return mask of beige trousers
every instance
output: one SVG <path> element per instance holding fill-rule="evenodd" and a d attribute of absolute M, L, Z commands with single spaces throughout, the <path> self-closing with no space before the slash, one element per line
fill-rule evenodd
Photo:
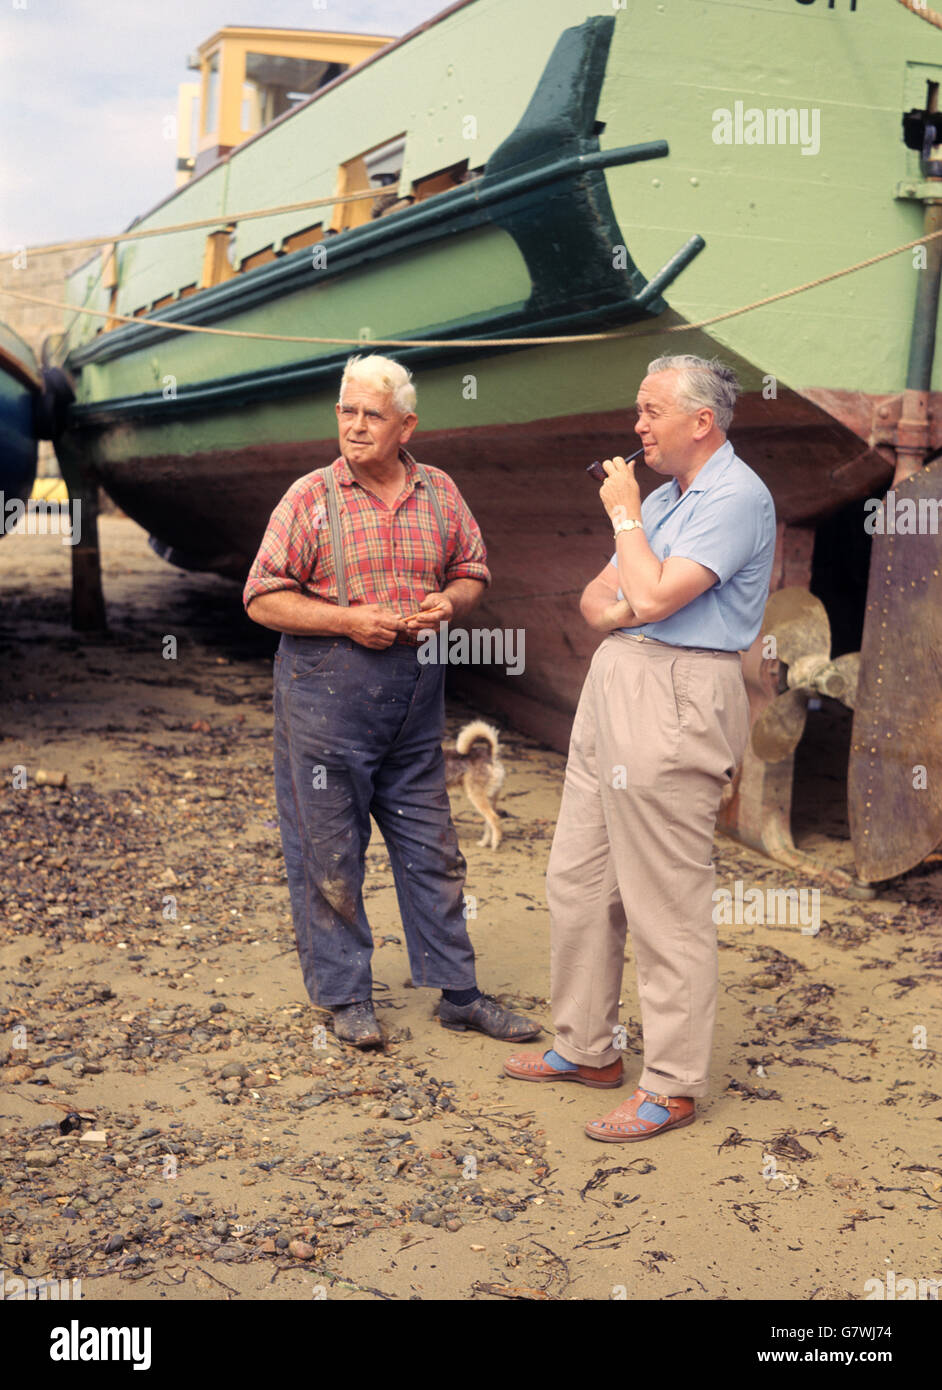
<path fill-rule="evenodd" d="M 675 647 L 614 632 L 597 649 L 582 692 L 573 727 L 562 802 L 546 877 L 551 921 L 552 1008 L 556 1030 L 555 1049 L 570 1062 L 603 1067 L 621 1056 L 618 1011 L 628 926 L 637 967 L 645 1063 L 639 1085 L 661 1095 L 698 1097 L 707 1094 L 718 976 L 716 928 L 713 921 L 713 834 L 721 797 L 745 751 L 751 725 L 739 654 Z"/>

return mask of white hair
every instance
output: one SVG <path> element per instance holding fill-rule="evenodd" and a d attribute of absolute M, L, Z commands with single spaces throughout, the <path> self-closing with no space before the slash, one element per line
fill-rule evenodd
<path fill-rule="evenodd" d="M 733 369 L 718 359 L 706 359 L 691 355 L 661 356 L 649 363 L 646 374 L 651 375 L 670 370 L 678 370 L 679 376 L 676 400 L 681 408 L 692 413 L 703 408 L 709 408 L 713 413 L 716 426 L 725 434 L 731 421 L 740 386 Z"/>
<path fill-rule="evenodd" d="M 390 358 L 375 354 L 364 356 L 351 356 L 346 363 L 340 387 L 340 404 L 348 381 L 356 381 L 390 396 L 396 410 L 402 415 L 414 413 L 416 404 L 416 391 L 411 374 L 404 366 Z"/>

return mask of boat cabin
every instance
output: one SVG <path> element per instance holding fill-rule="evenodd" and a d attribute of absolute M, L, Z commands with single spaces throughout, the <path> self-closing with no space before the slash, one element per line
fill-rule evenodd
<path fill-rule="evenodd" d="M 181 186 L 229 151 L 390 42 L 387 36 L 263 27 L 224 26 L 202 43 L 188 61 L 187 68 L 200 74 L 199 82 L 179 84 L 177 186 Z"/>

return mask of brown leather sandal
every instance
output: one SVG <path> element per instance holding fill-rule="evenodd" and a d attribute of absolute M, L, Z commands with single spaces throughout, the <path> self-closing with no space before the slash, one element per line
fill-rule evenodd
<path fill-rule="evenodd" d="M 621 1086 L 623 1081 L 623 1064 L 621 1058 L 601 1068 L 581 1066 L 574 1070 L 557 1070 L 547 1064 L 542 1055 L 535 1053 L 518 1053 L 512 1055 L 504 1064 L 504 1072 L 513 1078 L 529 1081 L 575 1081 L 590 1087 L 606 1089 Z"/>
<path fill-rule="evenodd" d="M 639 1087 L 630 1098 L 603 1119 L 590 1122 L 585 1126 L 585 1132 L 590 1138 L 607 1142 L 629 1142 L 643 1140 L 676 1128 L 692 1124 L 696 1117 L 694 1098 L 655 1096 Z M 637 1112 L 640 1106 L 646 1101 L 667 1108 L 671 1117 L 660 1123 L 639 1118 Z"/>

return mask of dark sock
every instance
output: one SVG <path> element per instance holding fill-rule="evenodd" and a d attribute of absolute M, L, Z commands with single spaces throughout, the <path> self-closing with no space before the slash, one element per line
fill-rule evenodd
<path fill-rule="evenodd" d="M 448 1002 L 459 1007 L 466 1006 L 472 1003 L 481 996 L 481 991 L 475 986 L 462 990 L 442 990 L 442 997 Z"/>

